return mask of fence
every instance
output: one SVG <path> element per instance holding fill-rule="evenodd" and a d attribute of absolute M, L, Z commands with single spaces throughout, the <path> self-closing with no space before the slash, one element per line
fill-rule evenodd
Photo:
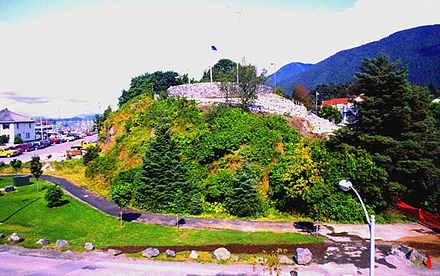
<path fill-rule="evenodd" d="M 429 212 L 425 211 L 420 208 L 416 208 L 407 204 L 402 201 L 397 201 L 399 202 L 396 202 L 397 207 L 410 216 L 415 217 L 419 220 L 419 222 L 438 232 L 440 232 L 440 217 Z"/>

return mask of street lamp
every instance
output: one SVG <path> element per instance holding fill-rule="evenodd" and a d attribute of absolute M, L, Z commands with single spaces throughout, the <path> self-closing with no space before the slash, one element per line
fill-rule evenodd
<path fill-rule="evenodd" d="M 373 215 L 369 216 L 365 206 L 360 196 L 353 186 L 353 184 L 348 180 L 341 180 L 339 183 L 339 187 L 344 191 L 348 191 L 351 189 L 354 191 L 362 205 L 369 228 L 370 234 L 370 269 L 369 274 L 370 276 L 374 276 L 375 262 L 375 244 L 374 240 L 375 240 L 374 234 L 375 222 L 375 216 Z"/>

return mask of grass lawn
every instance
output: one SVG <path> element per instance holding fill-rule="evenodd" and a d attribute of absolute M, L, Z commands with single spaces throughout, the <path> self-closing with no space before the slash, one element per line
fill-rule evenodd
<path fill-rule="evenodd" d="M 44 199 L 44 192 L 41 188 L 50 184 L 40 181 L 40 192 L 36 191 L 36 185 L 19 187 L 17 191 L 3 194 L 0 198 L 0 231 L 7 235 L 16 232 L 24 236 L 25 240 L 21 245 L 34 248 L 41 247 L 34 242 L 41 238 L 48 238 L 52 246 L 58 238 L 68 240 L 70 244 L 70 249 L 81 250 L 85 242 L 92 242 L 97 249 L 112 246 L 143 245 L 160 246 L 226 244 L 286 244 L 323 242 L 324 238 L 319 238 L 308 235 L 285 233 L 256 232 L 252 233 L 228 230 L 213 230 L 177 229 L 173 227 L 150 225 L 126 221 L 122 227 L 117 219 L 106 215 L 72 198 L 65 196 L 68 201 L 65 205 L 53 208 L 48 208 Z M 0 243 L 6 243 L 8 239 L 2 238 Z M 6 179 L 0 183 L 11 181 Z M 31 180 L 34 184 L 36 180 Z"/>

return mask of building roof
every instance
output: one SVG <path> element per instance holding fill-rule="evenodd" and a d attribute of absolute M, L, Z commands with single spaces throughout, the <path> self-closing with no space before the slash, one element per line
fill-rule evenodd
<path fill-rule="evenodd" d="M 331 105 L 344 104 L 348 104 L 349 100 L 349 98 L 333 98 L 335 99 L 326 100 L 322 101 L 322 105 L 326 106 L 327 105 Z"/>
<path fill-rule="evenodd" d="M 2 110 L 0 110 L 0 123 L 9 123 L 28 122 L 33 122 L 35 121 L 31 119 L 11 111 L 6 108 Z"/>

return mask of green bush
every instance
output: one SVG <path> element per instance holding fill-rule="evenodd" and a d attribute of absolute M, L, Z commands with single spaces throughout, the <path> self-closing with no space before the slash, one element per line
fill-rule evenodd
<path fill-rule="evenodd" d="M 99 157 L 100 150 L 98 146 L 94 146 L 96 147 L 91 147 L 86 150 L 86 152 L 83 157 L 83 164 L 87 166 L 90 162 L 94 160 L 98 157 Z"/>
<path fill-rule="evenodd" d="M 11 160 L 9 165 L 13 168 L 14 172 L 15 171 L 19 170 L 22 166 L 22 161 L 17 159 L 12 159 L 14 160 Z"/>
<path fill-rule="evenodd" d="M 45 199 L 49 208 L 55 207 L 61 205 L 62 205 L 63 201 L 62 198 L 64 194 L 61 188 L 56 185 L 54 186 L 50 186 L 46 191 L 45 195 Z"/>
<path fill-rule="evenodd" d="M 22 136 L 16 135 L 15 134 L 14 140 L 14 144 L 19 144 L 23 143 L 23 141 L 21 137 Z"/>

